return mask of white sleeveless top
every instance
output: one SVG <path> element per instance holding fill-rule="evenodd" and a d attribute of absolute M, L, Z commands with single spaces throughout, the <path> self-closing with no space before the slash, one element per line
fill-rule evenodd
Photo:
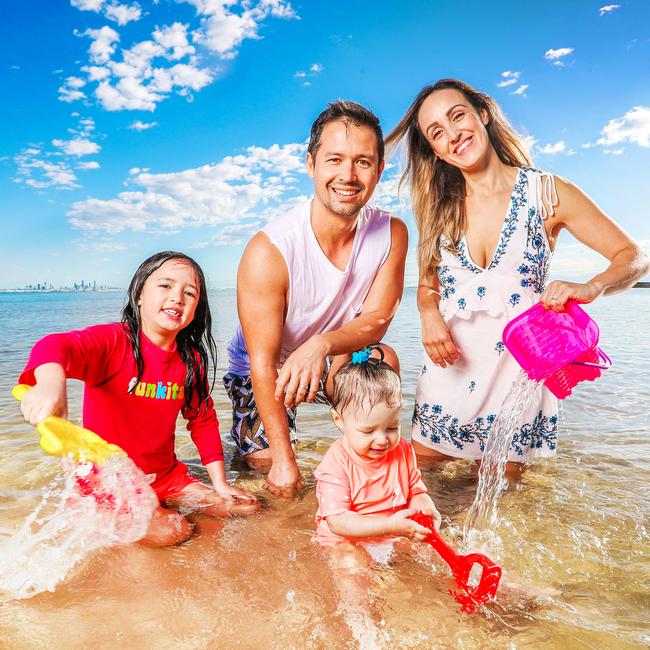
<path fill-rule="evenodd" d="M 290 285 L 289 300 L 282 338 L 281 363 L 296 349 L 314 335 L 338 329 L 361 313 L 363 304 L 378 271 L 388 256 L 391 246 L 390 214 L 378 208 L 366 206 L 359 213 L 352 251 L 345 271 L 334 266 L 321 249 L 311 225 L 311 198 L 278 219 L 264 226 L 262 230 L 281 253 L 287 265 Z M 239 324 L 228 348 L 229 372 L 241 376 L 250 375 L 250 364 L 241 328 Z"/>

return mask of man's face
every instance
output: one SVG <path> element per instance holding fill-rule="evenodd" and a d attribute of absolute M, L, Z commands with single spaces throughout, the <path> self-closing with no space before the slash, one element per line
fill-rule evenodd
<path fill-rule="evenodd" d="M 320 141 L 320 145 L 314 156 L 308 153 L 306 162 L 309 175 L 313 179 L 316 200 L 334 214 L 346 217 L 356 216 L 360 210 L 370 199 L 382 173 L 384 164 L 378 160 L 376 133 L 371 127 L 364 125 L 359 126 L 341 121 L 333 121 L 324 126 Z"/>

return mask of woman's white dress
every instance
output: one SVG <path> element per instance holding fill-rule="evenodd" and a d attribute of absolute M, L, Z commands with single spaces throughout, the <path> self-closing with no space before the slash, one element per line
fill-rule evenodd
<path fill-rule="evenodd" d="M 461 358 L 453 365 L 441 369 L 426 356 L 417 387 L 411 439 L 446 455 L 460 458 L 477 459 L 482 456 L 490 428 L 520 369 L 502 342 L 503 329 L 510 320 L 538 301 L 546 283 L 551 253 L 544 226 L 547 208 L 551 210 L 557 201 L 553 177 L 549 174 L 521 167 L 518 173 L 494 256 L 485 270 L 471 259 L 464 236 L 459 242 L 455 254 L 441 246 L 441 260 L 437 270 L 440 283 L 441 300 L 439 308 L 454 341 L 461 351 Z M 522 461 L 555 455 L 557 437 L 558 407 L 556 398 L 541 385 L 530 406 L 523 411 L 508 453 L 509 460 Z"/>

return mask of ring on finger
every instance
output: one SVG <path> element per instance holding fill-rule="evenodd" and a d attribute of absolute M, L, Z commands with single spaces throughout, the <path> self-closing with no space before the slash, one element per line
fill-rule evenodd
<path fill-rule="evenodd" d="M 300 385 L 299 388 L 299 390 L 305 390 L 305 391 L 309 389 L 309 385 Z"/>
<path fill-rule="evenodd" d="M 557 297 L 555 296 L 551 296 L 550 299 L 550 301 L 556 301 L 557 299 Z"/>

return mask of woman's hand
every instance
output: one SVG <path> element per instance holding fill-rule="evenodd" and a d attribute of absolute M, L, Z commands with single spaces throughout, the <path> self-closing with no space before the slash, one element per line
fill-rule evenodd
<path fill-rule="evenodd" d="M 563 281 L 553 281 L 548 286 L 541 296 L 540 301 L 545 307 L 558 312 L 564 311 L 564 307 L 567 301 L 572 299 L 579 303 L 584 304 L 591 303 L 602 294 L 603 289 L 591 282 L 583 283 L 575 283 Z"/>
<path fill-rule="evenodd" d="M 447 326 L 445 322 L 437 308 L 432 308 L 421 311 L 422 337 L 423 345 L 427 354 L 433 363 L 443 368 L 453 364 L 459 358 L 461 351 L 454 342 Z"/>

